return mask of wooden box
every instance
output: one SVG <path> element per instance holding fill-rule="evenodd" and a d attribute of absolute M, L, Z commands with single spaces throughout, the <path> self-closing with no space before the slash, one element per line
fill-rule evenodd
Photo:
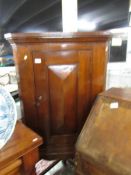
<path fill-rule="evenodd" d="M 65 159 L 74 156 L 75 151 L 74 146 L 78 135 L 89 113 L 90 109 L 97 94 L 104 90 L 105 80 L 107 47 L 107 42 L 110 36 L 105 33 L 98 32 L 92 33 L 62 33 L 52 33 L 26 34 L 22 33 L 16 34 L 7 34 L 6 37 L 10 42 L 12 46 L 17 70 L 17 76 L 19 87 L 19 92 L 23 108 L 23 119 L 26 124 L 41 135 L 45 141 L 43 147 L 41 147 L 42 156 L 47 159 Z"/>
<path fill-rule="evenodd" d="M 77 167 L 76 174 L 79 175 L 131 175 L 131 89 L 113 88 L 99 95 L 93 107 L 78 139 L 76 147 L 77 151 Z"/>

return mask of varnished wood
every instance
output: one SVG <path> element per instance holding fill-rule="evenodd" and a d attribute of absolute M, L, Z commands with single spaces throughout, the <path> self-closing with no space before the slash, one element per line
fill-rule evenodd
<path fill-rule="evenodd" d="M 110 89 L 100 94 L 100 95 L 104 95 L 105 97 L 109 97 L 114 99 L 118 99 L 119 96 L 119 101 L 123 101 L 124 103 L 124 101 L 131 102 L 131 88 L 110 88 Z"/>
<path fill-rule="evenodd" d="M 20 175 L 20 170 L 22 165 L 22 161 L 19 159 L 15 161 L 4 168 L 0 169 L 0 174 L 3 175 Z"/>
<path fill-rule="evenodd" d="M 131 103 L 131 88 L 112 88 L 100 94 L 99 95 L 96 101 L 82 130 L 77 142 L 76 147 L 77 152 L 76 155 L 77 166 L 76 170 L 76 174 L 81 175 L 85 175 L 86 173 L 92 175 L 118 175 L 131 174 L 131 170 L 130 165 L 131 161 L 130 157 L 131 157 Z"/>
<path fill-rule="evenodd" d="M 3 175 L 35 175 L 35 164 L 39 159 L 39 153 L 38 148 L 42 143 L 42 138 L 38 135 L 25 126 L 20 122 L 17 122 L 15 130 L 11 138 L 7 143 L 0 151 L 0 174 Z"/>
<path fill-rule="evenodd" d="M 19 91 L 22 102 L 23 109 L 23 119 L 27 125 L 39 133 L 46 140 L 41 151 L 43 157 L 49 159 L 65 159 L 74 156 L 74 144 L 90 110 L 92 104 L 97 94 L 103 90 L 105 85 L 105 77 L 107 57 L 107 43 L 109 36 L 107 33 L 98 32 L 94 33 L 56 33 L 22 34 L 8 34 L 6 37 L 12 45 L 17 69 L 18 77 Z M 40 60 L 39 64 L 35 63 L 36 58 Z"/>
<path fill-rule="evenodd" d="M 30 39 L 31 44 L 33 41 L 34 43 L 39 42 L 50 42 L 48 41 L 55 42 L 80 42 L 78 41 L 85 42 L 103 42 L 108 40 L 111 35 L 107 32 L 76 32 L 72 33 L 54 32 L 49 32 L 44 33 L 13 33 L 5 34 L 5 38 L 7 38 L 10 42 L 11 43 L 17 42 L 18 43 L 28 43 Z M 73 37 L 73 41 L 72 39 Z"/>

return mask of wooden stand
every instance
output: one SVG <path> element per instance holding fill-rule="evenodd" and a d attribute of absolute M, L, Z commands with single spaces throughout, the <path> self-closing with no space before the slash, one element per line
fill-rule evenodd
<path fill-rule="evenodd" d="M 7 143 L 0 151 L 0 175 L 35 175 L 35 165 L 39 159 L 39 153 L 38 148 L 42 143 L 42 138 L 38 135 L 32 131 L 20 122 L 17 122 L 15 130 L 11 138 Z"/>

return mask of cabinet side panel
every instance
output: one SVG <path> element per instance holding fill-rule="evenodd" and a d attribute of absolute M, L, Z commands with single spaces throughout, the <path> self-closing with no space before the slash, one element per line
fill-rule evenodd
<path fill-rule="evenodd" d="M 107 44 L 105 43 L 101 43 L 94 45 L 93 52 L 93 62 L 92 79 L 92 101 L 93 103 L 97 95 L 105 89 L 106 73 L 107 61 L 107 57 L 106 50 Z"/>
<path fill-rule="evenodd" d="M 15 61 L 17 73 L 17 78 L 19 89 L 19 93 L 20 99 L 22 103 L 22 107 L 23 119 L 27 125 L 36 131 L 38 131 L 37 123 L 37 119 L 36 117 L 37 115 L 35 105 L 34 87 L 34 77 L 33 66 L 30 52 L 28 47 L 25 47 L 21 45 L 17 45 L 17 47 L 13 49 L 13 53 L 15 57 Z"/>

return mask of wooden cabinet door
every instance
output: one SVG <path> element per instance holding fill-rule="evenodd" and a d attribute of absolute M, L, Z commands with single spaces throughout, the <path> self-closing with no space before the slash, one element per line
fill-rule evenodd
<path fill-rule="evenodd" d="M 75 140 L 77 134 L 81 128 L 87 116 L 90 106 L 89 108 L 91 93 L 91 73 L 92 69 L 91 56 L 91 50 L 80 50 L 76 51 L 70 50 L 66 51 L 34 52 L 33 53 L 34 74 L 36 106 L 38 114 L 38 123 L 41 135 L 43 135 L 45 139 L 49 149 L 50 149 L 50 145 L 54 145 L 60 147 L 64 146 L 66 144 L 74 144 Z"/>

